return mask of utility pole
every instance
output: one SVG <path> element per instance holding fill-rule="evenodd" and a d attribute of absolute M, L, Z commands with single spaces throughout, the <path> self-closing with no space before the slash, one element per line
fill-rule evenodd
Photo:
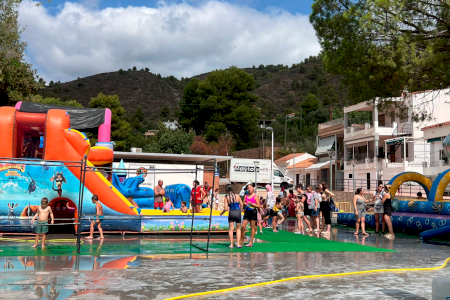
<path fill-rule="evenodd" d="M 333 108 L 331 105 L 329 108 L 330 113 L 329 117 L 329 121 L 332 121 L 333 119 Z"/>
<path fill-rule="evenodd" d="M 286 146 L 287 132 L 287 115 L 285 115 L 285 135 L 284 142 L 284 146 Z"/>

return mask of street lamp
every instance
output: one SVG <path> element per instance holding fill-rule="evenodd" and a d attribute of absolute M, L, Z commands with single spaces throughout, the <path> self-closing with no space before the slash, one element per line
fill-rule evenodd
<path fill-rule="evenodd" d="M 332 159 L 334 155 L 335 151 L 336 150 L 331 149 L 327 150 L 327 152 L 330 157 L 330 191 L 332 191 L 333 187 L 333 183 L 332 166 Z"/>
<path fill-rule="evenodd" d="M 273 178 L 274 174 L 273 173 L 274 149 L 274 131 L 272 127 L 265 127 L 265 129 L 271 131 L 272 135 L 271 133 L 271 184 L 272 188 L 274 188 L 273 183 Z"/>
<path fill-rule="evenodd" d="M 253 162 L 255 166 L 255 186 L 257 192 L 257 170 L 259 163 L 259 161 L 255 161 Z"/>
<path fill-rule="evenodd" d="M 357 191 L 356 190 L 355 175 L 355 166 L 357 162 L 358 161 L 354 158 L 353 158 L 349 160 L 351 161 L 350 162 L 353 168 L 353 175 L 352 173 L 353 181 L 353 192 Z"/>

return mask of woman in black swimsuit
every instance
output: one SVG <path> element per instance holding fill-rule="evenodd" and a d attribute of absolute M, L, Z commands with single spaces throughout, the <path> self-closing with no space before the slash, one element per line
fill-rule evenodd
<path fill-rule="evenodd" d="M 384 208 L 384 219 L 383 221 L 387 224 L 389 232 L 389 233 L 384 236 L 389 239 L 394 239 L 395 237 L 391 220 L 392 212 L 392 196 L 390 192 L 391 185 L 386 185 L 384 186 L 385 192 L 382 201 Z"/>
<path fill-rule="evenodd" d="M 226 211 L 229 211 L 228 221 L 229 223 L 229 230 L 230 248 L 233 248 L 234 223 L 236 223 L 237 248 L 241 248 L 243 247 L 239 244 L 241 239 L 241 212 L 243 205 L 241 198 L 237 195 L 234 192 L 231 185 L 228 185 L 226 188 L 227 195 L 225 197 L 224 205 L 224 209 L 221 213 L 222 216 Z"/>

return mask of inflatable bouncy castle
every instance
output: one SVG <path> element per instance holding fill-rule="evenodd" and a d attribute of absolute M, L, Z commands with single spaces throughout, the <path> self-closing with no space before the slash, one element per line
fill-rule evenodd
<path fill-rule="evenodd" d="M 142 180 L 140 176 L 125 179 L 118 177 L 124 174 L 115 174 L 110 171 L 114 159 L 113 146 L 110 139 L 111 131 L 111 111 L 107 109 L 75 108 L 24 102 L 20 102 L 14 107 L 0 107 L 0 131 L 3 137 L 0 146 L 0 226 L 0 232 L 33 232 L 30 221 L 36 212 L 42 198 L 47 197 L 54 212 L 55 218 L 66 219 L 59 223 L 72 223 L 77 218 L 80 204 L 79 198 L 82 194 L 82 216 L 95 216 L 95 207 L 90 200 L 93 195 L 97 195 L 104 209 L 105 218 L 101 226 L 107 231 L 125 231 L 138 232 L 190 230 L 190 222 L 181 222 L 176 218 L 180 216 L 185 217 L 189 214 L 183 214 L 178 210 L 167 213 L 153 210 L 153 189 L 140 187 Z M 190 189 L 186 185 L 166 186 L 167 191 L 177 208 L 183 200 L 189 203 Z M 216 228 L 226 230 L 228 225 L 226 218 L 217 215 L 212 217 Z M 83 131 L 98 131 L 98 141 L 92 148 L 89 140 Z M 74 226 L 55 226 L 50 228 L 62 232 L 73 231 L 79 225 L 76 220 Z M 199 220 L 195 222 L 195 230 L 205 230 L 206 221 Z M 84 220 L 81 224 L 82 231 L 88 231 L 89 220 Z M 133 196 L 136 205 L 132 204 L 126 197 Z M 160 216 L 152 220 L 148 216 Z M 82 172 L 83 163 L 86 167 L 86 171 Z"/>

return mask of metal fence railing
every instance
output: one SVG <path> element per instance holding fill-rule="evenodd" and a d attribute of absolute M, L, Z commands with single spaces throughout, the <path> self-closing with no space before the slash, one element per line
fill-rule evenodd
<path fill-rule="evenodd" d="M 367 192 L 374 192 L 377 188 L 379 184 L 385 185 L 390 182 L 387 180 L 381 180 L 359 179 L 339 179 L 333 178 L 332 186 L 329 178 L 322 178 L 318 179 L 300 180 L 300 183 L 306 186 L 311 186 L 315 189 L 319 183 L 325 182 L 329 188 L 331 185 L 333 190 L 336 191 L 354 192 L 353 184 L 357 188 L 363 188 L 367 194 Z M 426 194 L 423 188 L 418 183 L 412 182 L 405 182 L 396 193 L 396 196 L 403 197 L 417 197 L 417 193 L 421 192 L 424 198 Z M 443 195 L 450 196 L 450 184 Z"/>
<path fill-rule="evenodd" d="M 10 168 L 24 166 L 34 166 L 34 168 L 42 168 L 42 174 L 54 167 L 58 167 L 58 170 L 76 173 L 79 180 L 79 186 L 75 193 L 77 198 L 69 199 L 73 204 L 77 213 L 73 218 L 54 218 L 55 224 L 44 224 L 30 223 L 35 214 L 29 203 L 26 216 L 22 213 L 18 215 L 14 213 L 14 207 L 11 207 L 7 216 L 0 216 L 0 232 L 5 231 L 1 228 L 10 228 L 27 227 L 36 228 L 40 226 L 49 226 L 50 229 L 55 227 L 68 226 L 76 226 L 76 233 L 77 237 L 76 241 L 77 253 L 81 252 L 81 235 L 84 225 L 98 217 L 94 215 L 86 215 L 83 209 L 83 205 L 85 201 L 89 201 L 92 199 L 84 199 L 86 176 L 89 172 L 95 172 L 103 174 L 106 177 L 114 172 L 119 171 L 136 174 L 136 168 L 121 169 L 109 167 L 98 167 L 88 166 L 85 158 L 83 161 L 52 161 L 36 159 L 14 158 L 0 158 L 0 165 L 5 168 Z M 190 241 L 191 245 L 208 253 L 210 240 L 213 209 L 210 209 L 209 216 L 196 216 L 194 207 L 192 207 L 192 212 L 184 216 L 176 216 L 177 219 L 184 219 L 191 220 Z M 195 180 L 199 171 L 215 173 L 217 167 L 217 163 L 215 158 L 209 162 L 202 162 L 203 167 L 198 166 L 198 163 L 195 164 L 195 169 L 191 168 L 170 170 L 164 169 L 151 169 L 152 174 L 163 174 L 190 173 L 195 174 Z M 202 247 L 193 243 L 193 234 L 194 222 L 198 220 L 205 220 L 209 221 L 206 242 L 206 247 Z M 134 220 L 139 221 L 147 219 L 162 219 L 168 217 L 137 215 L 105 215 L 100 219 L 105 220 Z M 31 177 L 24 167 L 23 168 L 23 173 L 27 173 L 29 185 L 28 189 L 25 193 L 33 193 L 41 186 L 46 185 L 40 179 Z M 211 195 L 207 201 L 210 208 L 213 207 L 215 184 L 213 179 Z M 39 206 L 40 202 L 39 197 L 38 200 L 33 202 L 33 206 Z M 2 198 L 7 197 L 2 193 L 0 200 L 7 200 Z M 49 197 L 49 205 L 53 202 Z M 59 210 L 55 205 L 55 212 Z M 62 199 L 59 194 L 57 199 Z"/>

